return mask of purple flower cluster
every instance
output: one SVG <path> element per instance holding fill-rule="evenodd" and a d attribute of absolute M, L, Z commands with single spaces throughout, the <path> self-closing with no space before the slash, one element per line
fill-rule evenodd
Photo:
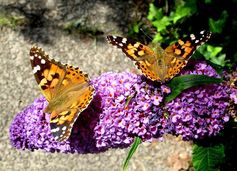
<path fill-rule="evenodd" d="M 166 104 L 165 107 L 169 114 L 169 123 L 167 126 L 171 133 L 182 136 L 184 140 L 201 139 L 207 136 L 214 136 L 219 133 L 221 129 L 223 129 L 225 122 L 229 121 L 229 116 L 226 111 L 228 106 L 229 94 L 229 89 L 227 85 L 221 84 L 210 84 L 191 88 L 182 92 L 179 96 L 172 101 Z M 195 64 L 192 68 L 182 71 L 181 75 L 190 74 L 194 74 L 198 75 L 203 74 L 213 77 L 219 77 L 215 70 L 204 62 Z"/>
<path fill-rule="evenodd" d="M 35 100 L 34 103 L 27 107 L 21 112 L 17 114 L 10 127 L 10 138 L 12 145 L 17 148 L 34 150 L 35 149 L 42 149 L 52 152 L 57 151 L 75 153 L 94 153 L 103 151 L 109 148 L 121 148 L 128 147 L 133 141 L 134 137 L 139 136 L 144 141 L 150 141 L 154 138 L 161 138 L 164 133 L 169 133 L 182 136 L 184 140 L 200 139 L 209 136 L 214 136 L 222 130 L 225 122 L 229 121 L 229 115 L 226 111 L 229 104 L 228 102 L 231 97 L 236 103 L 237 95 L 237 91 L 230 92 L 230 88 L 225 83 L 217 84 L 213 84 L 194 87 L 184 91 L 171 102 L 164 104 L 164 97 L 172 91 L 166 86 L 155 82 L 150 81 L 143 76 L 130 73 L 111 73 L 103 74 L 91 81 L 96 90 L 94 98 L 86 110 L 82 112 L 74 125 L 70 138 L 64 142 L 56 142 L 50 133 L 49 122 L 50 115 L 43 112 L 44 108 L 47 106 L 47 102 L 42 96 Z M 202 74 L 214 77 L 220 77 L 213 68 L 204 62 L 199 62 L 185 69 L 181 74 Z"/>
<path fill-rule="evenodd" d="M 89 153 L 99 152 L 103 150 L 96 148 L 94 138 L 93 140 L 92 131 L 89 126 L 93 126 L 93 121 L 96 117 L 93 112 L 89 114 L 87 114 L 92 111 L 90 106 L 87 111 L 88 113 L 82 113 L 81 116 L 82 119 L 78 120 L 76 123 L 69 141 L 63 142 L 59 142 L 55 141 L 51 134 L 50 129 L 49 123 L 50 119 L 50 115 L 43 112 L 46 107 L 48 103 L 43 96 L 38 97 L 31 105 L 27 107 L 21 112 L 17 114 L 12 123 L 10 129 L 10 138 L 11 144 L 15 147 L 19 149 L 27 149 L 32 150 L 39 149 L 43 149 L 50 152 L 58 151 L 66 153 L 68 152 L 73 153 L 75 152 L 80 153 L 84 153 L 91 152 Z"/>
<path fill-rule="evenodd" d="M 97 94 L 100 95 L 101 101 L 101 107 L 102 111 L 100 115 L 99 121 L 94 130 L 97 144 L 97 147 L 104 147 L 108 146 L 115 147 L 127 146 L 131 144 L 135 136 L 138 136 L 147 141 L 152 139 L 152 137 L 156 136 L 160 136 L 164 133 L 164 129 L 166 120 L 163 116 L 163 112 L 159 106 L 163 99 L 163 93 L 166 93 L 169 89 L 164 86 L 160 88 L 153 83 L 142 80 L 143 76 L 138 76 L 134 74 L 128 73 L 105 73 L 100 76 L 92 81 L 96 89 Z M 156 119 L 151 120 L 152 117 Z"/>
<path fill-rule="evenodd" d="M 143 80 L 144 77 L 129 73 L 106 73 L 91 81 L 96 90 L 96 94 L 93 100 L 87 109 L 81 113 L 77 121 L 74 125 L 70 138 L 65 142 L 58 142 L 54 140 L 50 133 L 49 124 L 49 114 L 45 114 L 43 111 L 47 105 L 47 101 L 42 97 L 35 100 L 33 104 L 27 107 L 21 112 L 17 114 L 10 127 L 10 138 L 12 145 L 18 148 L 34 150 L 35 149 L 43 149 L 51 152 L 55 151 L 76 153 L 93 153 L 102 151 L 112 147 L 114 148 L 119 147 L 127 147 L 132 143 L 135 136 L 141 137 L 144 141 L 148 141 L 152 139 L 152 137 L 161 137 L 165 131 L 166 120 L 163 116 L 163 112 L 159 106 L 163 99 L 163 94 L 170 92 L 169 88 L 164 86 L 160 87 L 155 85 L 155 83 Z"/>

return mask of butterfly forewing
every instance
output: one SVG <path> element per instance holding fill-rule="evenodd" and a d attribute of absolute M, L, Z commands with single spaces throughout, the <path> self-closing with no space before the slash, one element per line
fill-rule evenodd
<path fill-rule="evenodd" d="M 203 30 L 198 33 L 194 34 L 192 34 L 188 37 L 181 39 L 180 39 L 175 43 L 169 46 L 165 49 L 165 59 L 167 64 L 169 64 L 167 72 L 167 74 L 165 77 L 165 81 L 167 81 L 171 79 L 181 71 L 181 69 L 187 65 L 188 61 L 197 48 L 209 40 L 211 33 L 208 31 Z"/>
<path fill-rule="evenodd" d="M 92 99 L 94 94 L 94 89 L 92 85 L 90 85 L 89 80 L 87 74 L 83 73 L 79 68 L 75 68 L 69 65 L 64 65 L 49 58 L 42 49 L 33 46 L 30 52 L 30 57 L 33 70 L 36 80 L 39 85 L 44 96 L 45 96 L 49 103 L 44 112 L 50 113 L 50 124 L 51 132 L 54 137 L 57 141 L 64 141 L 68 139 L 71 133 L 72 128 L 74 123 L 78 117 L 81 112 L 88 106 Z"/>
<path fill-rule="evenodd" d="M 117 36 L 113 36 L 109 35 L 108 37 L 107 35 L 107 39 L 110 44 L 117 46 L 117 47 L 122 49 L 122 50 L 131 60 L 135 61 L 139 61 L 143 60 L 147 58 L 149 58 L 154 55 L 154 51 L 145 45 L 142 44 L 142 43 L 134 41 L 130 39 L 125 38 Z"/>
<path fill-rule="evenodd" d="M 186 60 L 188 60 L 194 52 L 198 47 L 206 42 L 210 39 L 211 33 L 211 32 L 203 30 L 198 33 L 194 34 L 192 34 L 188 37 L 181 39 L 180 39 L 175 43 L 167 47 L 165 50 L 168 53 L 173 53 L 174 56 L 180 57 Z"/>
<path fill-rule="evenodd" d="M 53 60 L 50 60 L 48 56 L 42 49 L 35 46 L 31 48 L 30 53 L 30 58 L 31 64 L 35 78 L 40 88 L 42 93 L 49 102 L 55 95 L 55 94 L 61 83 L 63 78 L 65 77 L 66 72 L 66 67 L 60 63 Z"/>

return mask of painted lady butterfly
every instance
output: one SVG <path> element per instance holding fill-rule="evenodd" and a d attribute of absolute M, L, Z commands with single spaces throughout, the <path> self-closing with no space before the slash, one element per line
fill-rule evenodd
<path fill-rule="evenodd" d="M 180 72 L 182 68 L 186 66 L 189 59 L 196 49 L 210 38 L 211 33 L 207 31 L 201 31 L 197 34 L 192 34 L 188 37 L 183 39 L 179 39 L 176 43 L 172 44 L 165 49 L 162 49 L 157 43 L 156 45 L 152 44 L 147 46 L 135 41 L 126 38 L 108 35 L 107 39 L 109 43 L 116 46 L 122 50 L 130 59 L 134 61 L 137 66 L 145 76 L 153 81 L 165 82 L 171 79 Z"/>
<path fill-rule="evenodd" d="M 72 66 L 66 65 L 61 64 L 61 63 L 49 58 L 47 54 L 40 48 L 33 46 L 30 51 L 30 59 L 34 75 L 37 82 L 40 88 L 42 93 L 45 97 L 49 103 L 44 112 L 51 113 L 50 118 L 50 126 L 51 132 L 56 141 L 64 141 L 68 139 L 71 133 L 72 128 L 74 123 L 82 111 L 87 108 L 91 101 L 93 97 L 94 93 L 94 86 L 90 85 L 88 76 L 79 69 Z"/>

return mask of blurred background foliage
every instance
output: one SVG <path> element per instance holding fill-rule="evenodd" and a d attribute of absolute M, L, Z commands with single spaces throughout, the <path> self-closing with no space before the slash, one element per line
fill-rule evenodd
<path fill-rule="evenodd" d="M 237 58 L 237 45 L 235 41 L 237 40 L 237 15 L 236 10 L 237 4 L 237 0 L 230 0 L 226 1 L 218 0 L 175 0 L 155 0 L 149 4 L 147 16 L 147 21 L 141 20 L 134 22 L 130 28 L 129 35 L 133 37 L 138 37 L 145 42 L 149 42 L 150 41 L 148 37 L 144 37 L 144 32 L 148 35 L 152 35 L 152 41 L 161 44 L 161 46 L 168 46 L 171 42 L 188 35 L 205 29 L 210 31 L 213 33 L 211 38 L 207 43 L 198 50 L 206 59 L 217 65 L 230 68 L 236 66 Z"/>

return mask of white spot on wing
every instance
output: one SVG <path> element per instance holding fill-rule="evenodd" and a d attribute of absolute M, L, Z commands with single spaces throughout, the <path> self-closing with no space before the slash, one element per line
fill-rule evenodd
<path fill-rule="evenodd" d="M 191 40 L 195 40 L 196 38 L 194 34 L 191 34 L 190 36 Z"/>
<path fill-rule="evenodd" d="M 45 64 L 47 62 L 43 59 L 41 59 L 41 64 Z"/>
<path fill-rule="evenodd" d="M 127 38 L 123 38 L 122 40 L 122 44 L 123 42 L 124 44 L 127 42 Z"/>
<path fill-rule="evenodd" d="M 40 70 L 40 66 L 38 65 L 33 68 L 33 72 L 34 74 L 38 71 Z"/>
<path fill-rule="evenodd" d="M 34 54 L 35 57 L 38 57 L 38 54 Z"/>
<path fill-rule="evenodd" d="M 52 129 L 51 130 L 52 134 L 54 132 L 58 132 L 59 131 L 59 127 Z"/>
<path fill-rule="evenodd" d="M 57 136 L 54 137 L 55 141 L 56 140 L 60 138 Z"/>
<path fill-rule="evenodd" d="M 116 39 L 118 37 L 115 36 L 111 36 L 114 38 L 112 39 Z"/>
<path fill-rule="evenodd" d="M 65 125 L 62 129 L 63 131 L 66 130 L 67 127 Z"/>
<path fill-rule="evenodd" d="M 123 44 L 121 43 L 117 44 L 122 47 L 123 47 Z"/>
<path fill-rule="evenodd" d="M 33 60 L 34 58 L 34 56 L 30 56 L 30 59 Z"/>
<path fill-rule="evenodd" d="M 196 40 L 195 43 L 198 43 L 199 41 L 200 40 Z"/>
<path fill-rule="evenodd" d="M 201 33 L 199 34 L 204 34 L 204 30 L 199 32 Z"/>

